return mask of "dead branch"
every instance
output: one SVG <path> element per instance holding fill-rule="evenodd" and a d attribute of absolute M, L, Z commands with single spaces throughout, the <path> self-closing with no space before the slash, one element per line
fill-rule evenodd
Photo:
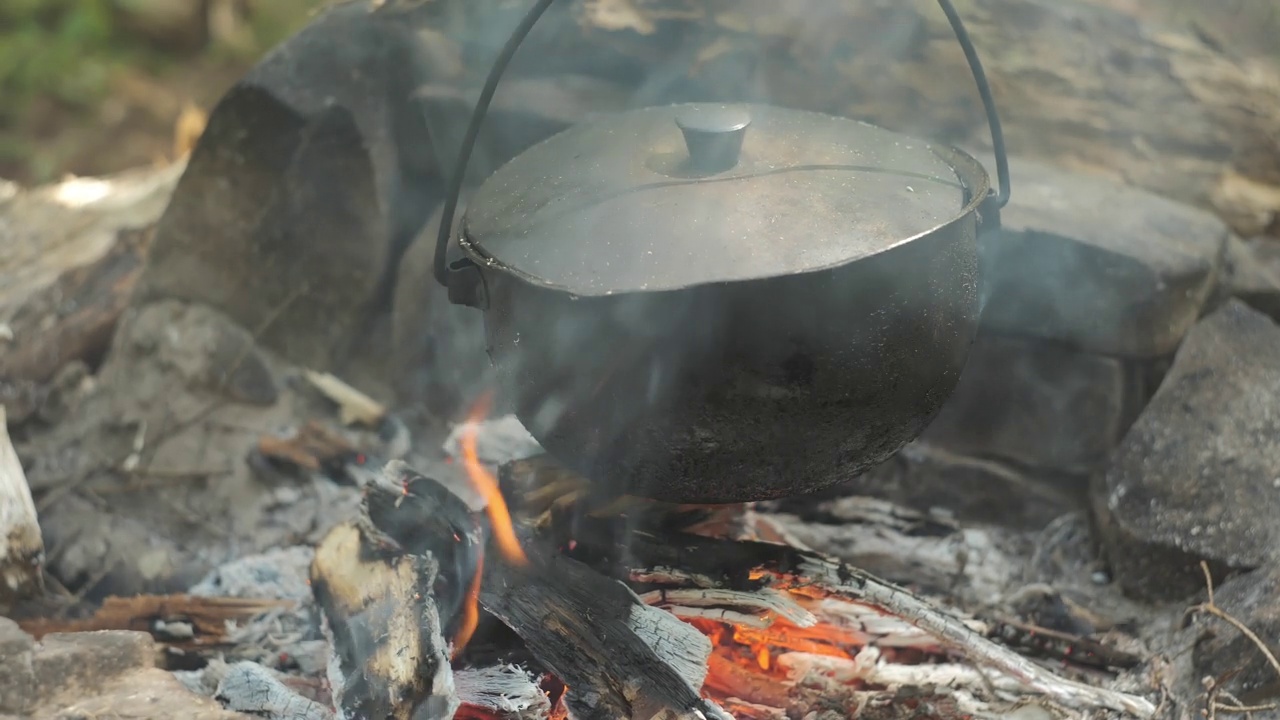
<path fill-rule="evenodd" d="M 181 649 L 218 646 L 230 642 L 228 623 L 247 620 L 274 609 L 292 606 L 292 602 L 287 600 L 210 597 L 190 595 L 141 595 L 130 597 L 109 597 L 92 616 L 82 619 L 33 618 L 19 623 L 24 631 L 38 639 L 48 634 L 113 630 L 131 630 L 151 633 L 171 646 Z M 164 627 L 177 623 L 190 624 L 192 634 L 189 638 L 173 641 L 161 631 Z"/>
<path fill-rule="evenodd" d="M 1192 607 L 1189 612 L 1203 612 L 1214 616 L 1231 625 L 1257 647 L 1280 678 L 1280 661 L 1262 639 L 1250 628 L 1244 623 L 1217 605 L 1215 600 L 1212 576 L 1207 562 L 1201 561 L 1200 565 L 1205 578 L 1207 594 L 1207 601 Z"/>

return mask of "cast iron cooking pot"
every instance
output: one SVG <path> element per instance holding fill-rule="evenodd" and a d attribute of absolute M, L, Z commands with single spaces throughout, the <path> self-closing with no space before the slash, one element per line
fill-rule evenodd
<path fill-rule="evenodd" d="M 999 125 L 980 64 L 952 6 L 940 0 L 963 46 L 987 108 L 998 164 L 1000 192 L 994 191 L 980 162 L 958 150 L 901 135 L 854 120 L 779 107 L 698 103 L 641 109 L 590 119 L 532 147 L 490 175 L 475 192 L 459 225 L 455 250 L 448 249 L 461 183 L 476 132 L 506 62 L 551 0 L 540 0 L 503 50 L 482 93 L 455 170 L 436 249 L 436 273 L 454 302 L 483 309 L 490 356 L 522 422 L 549 453 L 605 491 L 686 503 L 721 503 L 760 500 L 807 493 L 850 479 L 917 438 L 951 393 L 965 364 L 979 321 L 976 235 L 995 225 L 1009 190 Z"/>

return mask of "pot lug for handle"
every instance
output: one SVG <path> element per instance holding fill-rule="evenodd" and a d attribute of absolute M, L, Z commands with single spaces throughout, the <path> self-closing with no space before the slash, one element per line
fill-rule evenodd
<path fill-rule="evenodd" d="M 447 273 L 447 282 L 448 298 L 451 304 L 462 305 L 482 310 L 487 310 L 489 306 L 488 294 L 485 285 L 483 275 L 478 267 L 468 258 L 462 258 L 449 265 Z"/>
<path fill-rule="evenodd" d="M 977 211 L 977 229 L 979 235 L 999 231 L 1001 226 L 1001 209 L 1006 202 L 996 190 L 991 190 L 978 206 Z"/>

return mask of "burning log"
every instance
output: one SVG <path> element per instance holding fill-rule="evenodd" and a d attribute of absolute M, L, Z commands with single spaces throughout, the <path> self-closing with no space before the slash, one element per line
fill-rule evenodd
<path fill-rule="evenodd" d="M 529 651 L 575 691 L 567 701 L 577 718 L 630 718 L 635 719 L 724 717 L 697 693 L 705 676 L 710 644 L 703 635 L 668 613 L 647 606 L 623 584 L 599 574 L 580 562 L 534 548 L 525 565 L 494 560 L 480 563 L 478 605 L 496 617 L 523 639 Z M 410 470 L 403 463 L 393 462 L 386 467 L 382 479 L 366 488 L 365 531 L 381 545 L 421 557 L 435 557 L 458 577 L 468 577 L 476 521 L 464 503 L 440 484 Z M 474 626 L 469 605 L 461 607 L 460 645 L 465 644 Z M 441 601 L 441 607 L 456 608 L 456 594 Z"/>
<path fill-rule="evenodd" d="M 1148 719 L 1156 709 L 1146 699 L 1058 677 L 988 637 L 994 630 L 985 622 L 958 617 L 899 587 L 814 552 L 784 545 L 697 536 L 674 528 L 701 522 L 701 514 L 640 503 L 626 521 L 597 512 L 573 513 L 569 524 L 560 502 L 540 513 L 542 530 L 533 535 L 512 522 L 494 479 L 478 462 L 473 441 L 462 438 L 463 463 L 489 504 L 487 520 L 444 485 L 393 461 L 366 489 L 361 520 L 336 530 L 317 553 L 312 582 L 328 623 L 342 676 L 333 682 L 341 706 L 406 718 L 426 701 L 428 716 L 460 709 L 463 718 L 550 718 L 555 697 L 538 700 L 532 676 L 505 666 L 464 669 L 477 658 L 466 643 L 478 629 L 483 652 L 492 653 L 496 617 L 523 643 L 500 645 L 498 652 L 534 660 L 533 678 L 545 671 L 567 686 L 560 700 L 575 718 L 727 718 L 726 706 L 743 718 L 778 718 L 795 709 L 838 705 L 888 719 L 908 710 L 930 716 L 992 716 L 994 703 L 1016 700 L 1080 709 L 1106 708 Z M 455 687 L 447 650 L 469 675 L 466 696 Z M 508 685 L 524 700 L 496 708 Z M 962 656 L 974 665 L 945 661 L 949 654 Z M 604 569 L 629 579 L 629 585 L 607 575 Z"/>
<path fill-rule="evenodd" d="M 0 603 L 26 596 L 42 588 L 42 571 L 44 547 L 35 507 L 21 463 L 10 441 L 7 426 L 7 414 L 4 406 L 0 404 Z"/>
<path fill-rule="evenodd" d="M 634 559 L 636 578 L 678 580 L 706 587 L 755 588 L 770 587 L 813 598 L 837 598 L 874 607 L 911 624 L 976 663 L 999 671 L 1018 681 L 1020 687 L 1071 708 L 1102 707 L 1146 718 L 1155 714 L 1155 706 L 1145 699 L 1060 678 L 1016 653 L 988 639 L 979 629 L 937 608 L 924 599 L 861 570 L 820 555 L 785 546 L 745 541 L 731 541 L 673 533 L 658 535 L 641 531 L 630 536 L 626 552 Z M 578 529 L 591 533 L 589 522 L 579 522 Z M 597 529 L 598 537 L 609 537 Z"/>
<path fill-rule="evenodd" d="M 439 614 L 431 592 L 440 569 L 431 555 L 378 556 L 379 545 L 351 523 L 334 528 L 317 549 L 311 573 L 314 590 L 336 660 L 329 674 L 334 698 L 346 717 L 372 717 L 406 720 L 416 717 L 450 719 L 458 705 Z"/>

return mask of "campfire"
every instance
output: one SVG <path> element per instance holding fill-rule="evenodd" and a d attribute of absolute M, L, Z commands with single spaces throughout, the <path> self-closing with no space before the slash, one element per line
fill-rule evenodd
<path fill-rule="evenodd" d="M 1120 0 L 989 0 L 961 4 L 970 40 L 950 3 L 819 3 L 359 0 L 335 4 L 237 83 L 211 111 L 191 155 L 167 167 L 28 190 L 0 185 L 0 244 L 18 238 L 19 264 L 0 262 L 0 718 L 196 717 L 202 720 L 697 720 L 1258 718 L 1278 710 L 1280 549 L 1280 284 L 1273 142 L 1280 78 L 1205 34 L 1157 32 Z M 487 56 L 516 57 L 506 38 L 519 25 L 529 38 L 499 90 Z"/>
<path fill-rule="evenodd" d="M 1053 658 L 1075 674 L 1114 674 L 1138 663 L 1135 657 L 1045 628 L 955 614 L 914 593 L 803 547 L 765 515 L 745 506 L 685 506 L 627 497 L 603 500 L 546 454 L 505 462 L 495 472 L 477 457 L 477 436 L 486 425 L 478 414 L 455 433 L 469 486 L 460 487 L 423 476 L 399 460 L 367 477 L 359 519 L 335 529 L 318 547 L 310 575 L 339 665 L 329 673 L 336 701 L 347 717 L 421 717 L 419 708 L 436 708 L 430 717 L 505 718 L 701 718 L 876 717 L 964 718 L 997 716 L 1002 708 L 1030 703 L 1053 707 L 1109 710 L 1149 718 L 1155 707 L 1144 698 L 1061 677 L 1029 658 Z M 463 498 L 478 497 L 484 508 L 474 511 Z M 1036 642 L 1039 634 L 1060 642 Z"/>

